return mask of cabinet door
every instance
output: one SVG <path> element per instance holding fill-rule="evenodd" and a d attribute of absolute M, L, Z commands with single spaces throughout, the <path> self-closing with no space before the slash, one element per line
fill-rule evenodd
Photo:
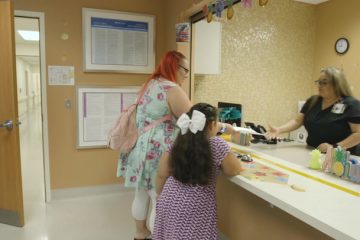
<path fill-rule="evenodd" d="M 195 74 L 221 74 L 221 22 L 213 22 L 207 23 L 206 20 L 202 20 L 193 24 L 193 33 L 195 37 L 195 57 Z"/>

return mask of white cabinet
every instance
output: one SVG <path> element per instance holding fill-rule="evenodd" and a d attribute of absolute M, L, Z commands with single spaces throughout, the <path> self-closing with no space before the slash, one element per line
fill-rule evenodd
<path fill-rule="evenodd" d="M 195 69 L 194 74 L 221 74 L 221 22 L 215 22 L 207 23 L 205 19 L 197 22 L 193 25 L 194 39 L 195 37 L 194 46 L 195 49 L 194 54 L 195 62 L 194 67 Z"/>

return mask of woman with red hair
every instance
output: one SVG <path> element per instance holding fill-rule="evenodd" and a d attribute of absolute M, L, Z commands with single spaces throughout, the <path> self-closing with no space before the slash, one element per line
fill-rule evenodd
<path fill-rule="evenodd" d="M 183 113 L 188 112 L 192 105 L 188 97 L 181 87 L 182 83 L 189 78 L 189 63 L 185 56 L 179 52 L 175 51 L 169 51 L 164 55 L 156 69 L 149 79 L 146 81 L 141 89 L 139 96 L 142 96 L 137 107 L 136 117 L 136 121 L 138 129 L 142 128 L 155 121 L 167 115 L 171 116 L 171 120 L 165 121 L 142 134 L 139 135 L 136 145 L 128 154 L 121 154 L 119 159 L 117 175 L 123 177 L 125 187 L 132 187 L 136 189 L 135 196 L 132 206 L 132 214 L 135 220 L 136 226 L 136 231 L 134 239 L 151 239 L 151 232 L 146 224 L 148 212 L 149 203 L 151 199 L 153 210 L 150 215 L 150 220 L 149 225 L 151 230 L 154 224 L 155 213 L 154 212 L 156 199 L 155 182 L 160 159 L 164 151 L 172 145 L 178 133 L 178 128 L 175 126 L 177 118 Z"/>

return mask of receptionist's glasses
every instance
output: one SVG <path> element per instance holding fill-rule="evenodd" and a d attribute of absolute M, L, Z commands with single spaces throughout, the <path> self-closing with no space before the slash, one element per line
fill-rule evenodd
<path fill-rule="evenodd" d="M 330 82 L 326 79 L 322 79 L 324 80 L 318 80 L 314 81 L 315 84 L 321 86 L 325 86 Z"/>
<path fill-rule="evenodd" d="M 183 69 L 186 75 L 187 74 L 188 74 L 190 70 L 187 68 L 181 65 L 178 66 Z"/>

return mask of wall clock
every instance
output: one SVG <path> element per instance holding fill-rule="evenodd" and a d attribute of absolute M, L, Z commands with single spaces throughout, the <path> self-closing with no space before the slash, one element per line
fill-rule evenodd
<path fill-rule="evenodd" d="M 344 38 L 340 38 L 336 40 L 335 45 L 335 51 L 339 54 L 345 54 L 348 50 L 350 45 L 348 39 Z"/>

